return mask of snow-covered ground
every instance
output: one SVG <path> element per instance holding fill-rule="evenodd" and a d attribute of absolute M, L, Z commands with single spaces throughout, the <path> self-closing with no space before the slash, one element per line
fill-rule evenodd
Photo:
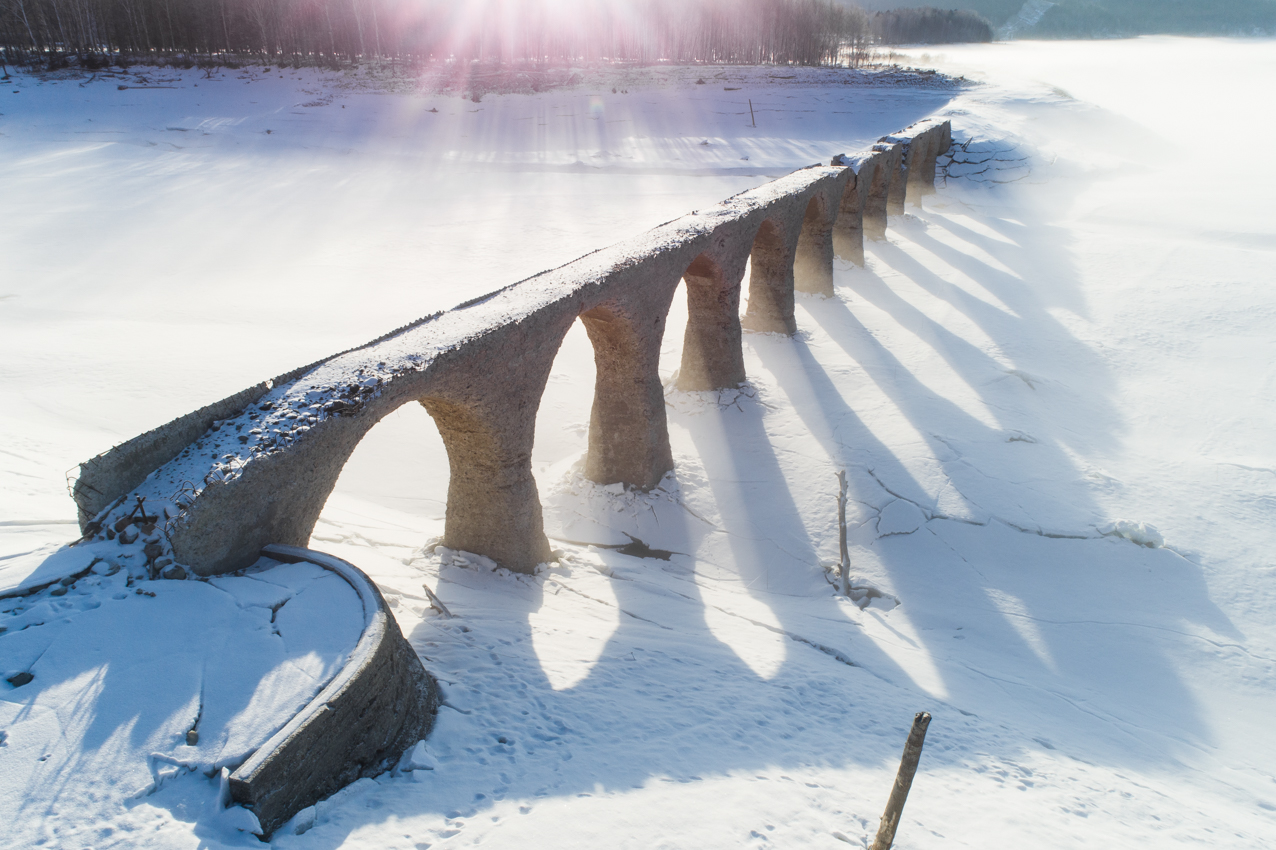
<path fill-rule="evenodd" d="M 577 330 L 566 339 L 539 416 L 535 466 L 560 562 L 535 579 L 490 571 L 429 544 L 441 532 L 447 461 L 428 416 L 413 406 L 387 417 L 356 452 L 311 541 L 373 574 L 448 699 L 416 769 L 356 783 L 276 835 L 277 846 L 835 847 L 871 841 L 913 712 L 935 715 L 897 847 L 1266 846 L 1276 829 L 1274 596 L 1276 416 L 1273 174 L 1262 151 L 1276 121 L 1251 95 L 1276 85 L 1276 43 L 1144 38 L 1135 42 L 1006 44 L 934 49 L 917 58 L 984 85 L 853 86 L 818 72 L 733 71 L 722 79 L 672 69 L 533 95 L 421 96 L 313 74 L 151 74 L 152 89 L 132 80 L 16 80 L 0 94 L 0 382 L 0 560 L 76 536 L 63 471 L 118 441 L 253 383 L 803 165 L 851 150 L 929 113 L 950 114 L 960 146 L 939 196 L 897 221 L 861 270 L 838 265 L 836 299 L 798 298 L 798 338 L 745 335 L 750 386 L 736 394 L 667 396 L 677 475 L 649 495 L 606 492 L 578 476 L 593 378 L 588 340 Z M 0 842 L 176 847 L 256 843 L 210 813 L 218 781 L 195 774 L 105 812 L 72 806 L 0 766 L 0 795 L 22 797 L 19 829 L 0 833 Z M 846 467 L 852 484 L 852 572 L 875 592 L 856 603 L 835 597 L 820 565 L 837 556 L 835 470 Z M 668 377 L 678 365 L 684 313 L 676 306 L 661 364 Z M 13 731 L 0 740 L 0 765 L 30 757 Z M 0 707 L 30 713 L 23 690 L 0 684 Z M 668 559 L 622 553 L 629 534 Z M 439 618 L 420 587 L 424 581 L 456 616 Z M 124 662 L 105 642 L 95 670 Z M 30 630 L 0 634 L 0 668 L 12 643 Z"/>
<path fill-rule="evenodd" d="M 61 560 L 73 554 L 94 565 L 89 575 L 38 593 L 0 599 L 0 672 L 8 679 L 0 706 L 0 775 L 4 790 L 0 803 L 7 846 L 93 846 L 120 840 L 152 819 L 138 800 L 160 799 L 204 829 L 232 833 L 252 824 L 243 808 L 223 808 L 222 771 L 237 767 L 290 720 L 341 667 L 363 632 L 364 614 L 358 595 L 341 577 L 312 564 L 279 564 L 264 558 L 245 574 L 198 581 L 145 580 L 140 540 L 130 547 L 102 544 L 63 550 Z"/>

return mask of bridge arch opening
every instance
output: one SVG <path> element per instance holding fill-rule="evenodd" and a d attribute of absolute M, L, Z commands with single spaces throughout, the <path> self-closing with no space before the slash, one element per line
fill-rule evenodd
<path fill-rule="evenodd" d="M 749 280 L 747 306 L 742 326 L 752 331 L 790 334 L 795 333 L 794 302 L 793 249 L 787 244 L 781 224 L 772 219 L 765 219 L 757 231 L 749 257 Z"/>
<path fill-rule="evenodd" d="M 555 358 L 538 408 L 532 455 L 532 467 L 545 509 L 546 530 L 550 536 L 572 536 L 563 532 L 555 515 L 562 490 L 570 488 L 570 479 L 584 472 L 589 436 L 589 427 L 596 376 L 593 347 L 583 322 L 577 319 L 570 326 Z"/>
<path fill-rule="evenodd" d="M 376 524 L 409 529 L 420 544 L 444 534 L 450 475 L 448 454 L 438 428 L 422 406 L 410 402 L 401 405 L 372 426 L 359 442 L 345 462 L 311 534 L 312 544 L 321 549 L 364 532 L 371 518 Z"/>
<path fill-rule="evenodd" d="M 514 571 L 530 572 L 551 558 L 531 457 L 539 407 L 556 356 L 574 315 L 559 313 L 538 325 L 514 323 L 488 336 L 488 345 L 473 347 L 465 360 L 451 359 L 435 362 L 433 370 L 398 387 L 388 385 L 343 426 L 333 425 L 327 453 L 333 486 L 326 499 L 363 482 L 364 497 L 383 513 L 396 488 L 401 499 L 406 488 L 415 484 L 409 499 L 425 501 L 430 508 L 423 518 L 402 517 L 398 525 L 421 529 L 421 541 L 441 535 L 446 547 L 481 554 Z M 426 463 L 403 463 L 414 449 L 426 448 Z M 330 514 L 340 511 L 341 500 L 324 506 Z"/>

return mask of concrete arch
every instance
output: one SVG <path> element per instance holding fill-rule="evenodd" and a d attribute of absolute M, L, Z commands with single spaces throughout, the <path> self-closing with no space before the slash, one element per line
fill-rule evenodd
<path fill-rule="evenodd" d="M 558 348 L 575 318 L 570 303 L 560 303 L 539 313 L 536 320 L 507 325 L 482 344 L 475 344 L 440 358 L 435 364 L 445 366 L 419 399 L 437 425 L 448 453 L 450 470 L 444 544 L 450 548 L 482 554 L 515 571 L 532 572 L 537 564 L 550 560 L 551 550 L 543 529 L 542 510 L 531 462 L 537 412 Z"/>
<path fill-rule="evenodd" d="M 394 330 L 376 340 L 277 377 L 136 437 L 81 465 L 73 490 L 85 539 L 112 539 L 142 505 L 154 531 L 147 547 L 203 576 L 248 567 L 268 543 L 304 546 L 351 453 L 369 430 L 388 413 L 409 402 L 421 402 L 433 418 L 448 452 L 450 476 L 444 543 L 489 557 L 513 570 L 529 571 L 550 556 L 531 464 L 536 416 L 555 356 L 572 322 L 581 318 L 593 346 L 597 368 L 586 469 L 593 481 L 651 488 L 673 467 L 659 370 L 659 348 L 678 281 L 688 279 L 689 318 L 680 387 L 713 389 L 737 385 L 744 378 L 739 328 L 793 334 L 795 275 L 818 290 L 831 282 L 833 241 L 851 234 L 859 211 L 861 231 L 879 239 L 884 233 L 892 178 L 900 166 L 903 145 L 893 137 L 852 158 L 859 169 L 833 166 L 802 169 L 606 249 Z M 943 146 L 950 133 L 947 122 L 929 122 L 908 138 L 927 133 Z M 737 311 L 745 265 L 751 265 L 749 304 L 742 322 Z M 924 160 L 939 152 L 927 141 Z"/>
<path fill-rule="evenodd" d="M 934 192 L 934 176 L 936 160 L 940 154 L 951 146 L 951 123 L 928 119 L 911 126 L 903 131 L 882 138 L 874 149 L 879 150 L 888 145 L 897 145 L 900 149 L 900 159 L 894 170 L 888 196 L 888 213 L 892 215 L 903 214 L 906 202 L 917 208 L 921 207 L 924 196 Z"/>
<path fill-rule="evenodd" d="M 875 240 L 880 240 L 885 238 L 889 214 L 899 214 L 890 209 L 890 198 L 895 176 L 899 170 L 902 157 L 902 146 L 898 144 L 880 144 L 873 147 L 875 153 L 873 175 L 868 187 L 863 216 L 863 227 L 866 237 Z M 899 213 L 903 213 L 901 196 Z"/>
<path fill-rule="evenodd" d="M 791 225 L 787 228 L 775 217 L 768 217 L 758 227 L 749 256 L 750 266 L 748 306 L 742 325 L 749 330 L 790 335 L 796 332 L 796 323 L 794 315 L 794 259 L 796 240 L 788 231 L 799 230 Z"/>
<path fill-rule="evenodd" d="M 887 190 L 887 198 L 886 211 L 888 216 L 904 214 L 907 195 L 909 161 L 907 155 L 910 145 L 906 143 L 894 143 L 891 147 L 890 180 Z"/>
<path fill-rule="evenodd" d="M 355 373 L 343 398 L 324 406 L 331 409 L 288 448 L 258 457 L 230 480 L 210 482 L 167 534 L 176 557 L 202 575 L 220 574 L 250 565 L 261 548 L 271 543 L 304 547 L 346 463 L 360 441 L 384 417 L 406 403 L 421 402 L 433 418 L 448 453 L 450 473 L 444 543 L 452 548 L 481 553 L 514 570 L 530 571 L 551 556 L 542 526 L 540 503 L 530 463 L 537 407 L 559 345 L 575 315 L 561 304 L 541 312 L 537 322 L 516 323 L 497 328 L 467 346 L 441 354 L 426 372 L 405 373 L 393 381 L 376 383 Z M 266 404 L 276 413 L 286 405 L 267 396 Z"/>
<path fill-rule="evenodd" d="M 654 488 L 673 467 L 665 411 L 663 386 L 658 373 L 660 351 L 667 315 L 679 278 L 674 278 L 659 289 L 660 297 L 641 299 L 650 303 L 639 305 L 627 300 L 616 300 L 588 310 L 580 314 L 594 349 L 596 372 L 595 394 L 591 413 L 585 475 L 599 484 L 621 483 L 642 490 Z"/>
<path fill-rule="evenodd" d="M 935 160 L 938 154 L 933 152 L 937 145 L 936 133 L 929 130 L 916 135 L 908 145 L 905 157 L 906 199 L 909 205 L 920 209 L 925 195 L 933 193 Z"/>
<path fill-rule="evenodd" d="M 837 205 L 837 211 L 832 228 L 832 248 L 835 256 L 862 267 L 864 263 L 864 214 L 868 188 L 872 182 L 876 167 L 875 159 L 869 158 L 860 162 L 857 172 L 848 167 L 851 172 Z"/>
<path fill-rule="evenodd" d="M 705 391 L 738 387 L 746 378 L 743 361 L 741 321 L 739 315 L 741 285 L 748 255 L 738 251 L 731 257 L 716 258 L 711 251 L 698 254 L 682 275 L 687 287 L 688 307 L 688 321 L 677 385 L 682 391 Z"/>
<path fill-rule="evenodd" d="M 833 265 L 834 251 L 832 235 L 834 221 L 838 210 L 835 193 L 828 193 L 821 191 L 812 196 L 804 212 L 794 260 L 794 272 L 795 290 L 806 293 L 829 295 L 834 294 L 833 277 Z"/>

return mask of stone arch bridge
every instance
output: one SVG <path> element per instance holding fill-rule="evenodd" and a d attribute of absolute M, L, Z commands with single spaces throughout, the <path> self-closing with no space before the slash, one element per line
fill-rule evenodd
<path fill-rule="evenodd" d="M 744 380 L 741 329 L 793 334 L 795 291 L 832 294 L 834 256 L 863 265 L 865 238 L 883 238 L 888 217 L 933 191 L 936 158 L 952 144 L 950 122 L 931 119 L 884 138 L 869 151 L 834 158 L 831 165 L 809 167 L 653 229 L 645 234 L 395 330 L 375 341 L 279 376 L 128 441 L 82 464 L 72 488 L 84 537 L 112 537 L 138 513 L 164 531 L 151 560 L 161 569 L 172 560 L 201 576 L 230 572 L 251 565 L 266 544 L 305 545 L 345 463 L 361 439 L 382 417 L 409 401 L 422 403 L 439 428 L 451 463 L 444 545 L 489 557 L 510 570 L 528 572 L 551 557 L 530 462 L 536 414 L 558 348 L 573 322 L 581 318 L 594 348 L 597 378 L 589 431 L 586 476 L 599 483 L 650 489 L 673 467 L 657 363 L 667 314 L 680 281 L 686 280 L 689 315 L 678 385 L 682 390 L 730 389 Z M 747 313 L 738 314 L 746 265 L 749 269 Z"/>

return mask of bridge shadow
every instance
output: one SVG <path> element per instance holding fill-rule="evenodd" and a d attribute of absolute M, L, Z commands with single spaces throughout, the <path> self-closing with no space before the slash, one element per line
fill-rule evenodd
<path fill-rule="evenodd" d="M 856 668 L 720 609 L 723 592 L 703 589 L 693 559 L 675 554 L 668 562 L 572 547 L 563 564 L 542 577 L 507 576 L 469 568 L 441 567 L 435 587 L 456 619 L 427 618 L 409 636 L 427 666 L 442 681 L 447 703 L 429 743 L 437 768 L 380 784 L 376 808 L 345 807 L 328 829 L 307 834 L 307 844 L 337 847 L 355 830 L 388 817 L 443 816 L 454 828 L 499 809 L 502 800 L 520 800 L 526 809 L 552 804 L 552 798 L 600 796 L 661 783 L 688 783 L 735 773 L 775 775 L 804 764 L 888 766 L 898 755 L 900 718 L 910 718 L 917 697 L 904 689 L 885 687 L 872 666 L 892 666 L 869 642 L 852 641 L 873 663 Z M 538 629 L 557 627 L 592 635 L 588 673 L 564 686 L 551 661 L 537 655 Z M 714 615 L 730 617 L 764 643 L 779 640 L 788 644 L 781 665 L 761 675 L 748 654 L 755 646 L 737 637 L 726 642 Z M 810 607 L 850 628 L 831 596 Z M 775 606 L 782 628 L 800 627 L 798 612 Z M 547 623 L 536 622 L 544 607 L 560 609 Z M 846 728 L 854 732 L 830 741 L 830 730 Z"/>
<path fill-rule="evenodd" d="M 542 806 L 546 798 L 590 795 L 751 771 L 760 775 L 798 765 L 886 765 L 896 757 L 898 731 L 882 721 L 928 706 L 955 735 L 967 734 L 1008 757 L 1037 744 L 1097 763 L 1123 767 L 1172 766 L 1182 751 L 1213 742 L 1213 732 L 1160 637 L 1165 623 L 1190 623 L 1236 638 L 1236 630 L 1210 600 L 1200 568 L 1171 551 L 1098 536 L 1093 527 L 1106 516 L 1069 447 L 1120 444 L 1114 381 L 1101 360 L 1050 314 L 1060 304 L 1084 310 L 1073 266 L 1047 254 L 1050 286 L 1075 290 L 1039 297 L 1029 251 L 992 244 L 965 223 L 927 212 L 896 244 L 870 246 L 870 269 L 838 272 L 838 298 L 799 300 L 799 317 L 815 324 L 795 338 L 747 336 L 758 397 L 689 409 L 672 395 L 670 421 L 684 510 L 661 510 L 644 531 L 648 545 L 678 551 L 666 561 L 572 548 L 565 563 L 541 578 L 492 578 L 470 570 L 441 572 L 439 593 L 460 618 L 423 621 L 410 635 L 429 668 L 444 678 L 450 704 L 430 742 L 440 767 L 417 780 L 387 783 L 377 811 L 351 810 L 314 840 L 322 847 L 390 814 L 475 818 L 511 798 Z M 824 587 L 817 564 L 828 551 L 834 468 L 850 471 L 855 571 L 886 583 L 904 607 L 856 613 Z M 535 647 L 537 628 L 576 629 L 594 635 L 584 675 L 549 677 Z M 828 481 L 801 480 L 811 438 L 830 472 Z M 933 318 L 943 307 L 987 337 L 986 344 Z M 1004 226 L 997 235 L 1029 246 L 1036 221 Z M 916 370 L 930 360 L 952 372 L 947 382 L 924 382 Z M 987 729 L 1013 715 L 1023 737 L 997 738 Z M 895 507 L 917 516 L 916 528 L 882 525 Z M 871 312 L 875 328 L 892 322 L 909 335 L 887 337 L 864 323 Z M 1001 305 L 974 295 L 953 276 L 965 275 Z M 957 766 L 959 749 L 933 755 L 939 764 Z M 1074 379 L 1085 385 L 1086 406 L 1075 407 Z M 545 623 L 535 624 L 542 609 L 567 605 Z M 931 236 L 922 224 L 972 241 Z M 934 272 L 935 259 L 954 271 Z"/>
<path fill-rule="evenodd" d="M 1119 448 L 1123 424 L 1115 403 L 1116 382 L 1099 356 L 1055 317 L 1060 308 L 1084 316 L 1086 305 L 1066 240 L 1042 217 L 1012 221 L 967 209 L 900 221 L 888 243 L 869 243 L 870 267 L 837 272 L 837 297 L 798 299 L 800 332 L 795 338 L 750 334 L 745 341 L 757 394 L 719 405 L 668 395 L 680 508 L 654 510 L 644 524 L 617 518 L 651 546 L 678 552 L 665 561 L 571 547 L 565 564 L 540 578 L 490 578 L 469 570 L 440 573 L 439 593 L 460 618 L 425 620 L 410 635 L 429 668 L 444 679 L 450 702 L 430 743 L 441 764 L 420 781 L 387 784 L 381 810 L 350 812 L 316 839 L 321 847 L 389 814 L 473 818 L 506 800 L 588 795 L 794 765 L 889 765 L 899 743 L 881 721 L 930 706 L 947 728 L 1010 756 L 1036 744 L 1116 767 L 1166 766 L 1187 749 L 1213 742 L 1212 729 L 1170 655 L 1161 624 L 1189 623 L 1236 638 L 1236 630 L 1210 600 L 1200 568 L 1171 551 L 1098 536 L 1094 526 L 1109 518 L 1075 452 Z M 817 564 L 831 552 L 833 471 L 844 466 L 851 477 L 853 570 L 886 585 L 904 604 L 894 611 L 856 611 L 832 596 Z M 571 676 L 548 675 L 535 643 L 543 627 L 589 632 L 593 647 Z M 1024 737 L 994 740 L 986 728 L 1012 716 Z M 812 439 L 829 480 L 807 481 Z M 564 599 L 574 602 L 544 622 L 536 619 Z M 830 747 L 827 728 L 853 729 Z M 936 761 L 956 766 L 960 753 L 939 752 Z M 595 518 L 603 523 L 611 508 L 599 502 Z"/>
<path fill-rule="evenodd" d="M 872 472 L 871 479 L 907 500 L 921 483 L 928 500 L 919 504 L 930 518 L 914 532 L 863 539 L 908 605 L 925 608 L 930 622 L 969 630 L 973 611 L 988 614 L 979 625 L 1005 658 L 953 652 L 952 632 L 939 627 L 920 633 L 939 667 L 955 703 L 971 705 L 987 687 L 962 668 L 1013 670 L 1015 696 L 1066 721 L 1079 718 L 1078 700 L 1103 713 L 1103 722 L 1084 721 L 1096 737 L 1142 736 L 1125 754 L 1156 764 L 1189 740 L 1212 743 L 1212 729 L 1158 634 L 1155 622 L 1192 623 L 1233 639 L 1241 635 L 1211 601 L 1201 568 L 1172 551 L 1142 549 L 1095 532 L 1109 517 L 1094 493 L 1119 496 L 1119 487 L 1076 463 L 1077 453 L 1119 452 L 1123 422 L 1115 404 L 1116 382 L 1098 352 L 1067 330 L 1051 311 L 1063 308 L 1082 316 L 1087 308 L 1067 242 L 1049 221 L 1031 217 L 1015 221 L 958 206 L 955 214 L 928 213 L 891 231 L 896 242 L 872 243 L 869 269 L 839 272 L 839 298 L 802 302 L 822 332 L 813 346 L 837 345 L 856 365 L 871 408 L 883 402 L 915 432 L 882 446 L 843 401 L 831 377 L 822 377 L 831 358 L 798 354 L 806 371 L 825 391 L 789 398 L 818 439 L 832 420 L 844 425 L 829 453 L 841 450 Z M 858 318 L 853 293 L 878 328 L 898 327 L 916 340 L 888 345 Z M 943 362 L 952 379 L 924 384 L 912 364 Z M 970 342 L 940 317 L 946 313 L 966 319 L 980 345 Z M 945 562 L 956 572 L 937 591 L 933 564 Z M 1033 679 L 1059 691 L 1053 697 L 1030 693 Z M 988 303 L 976 288 L 1001 303 Z"/>

